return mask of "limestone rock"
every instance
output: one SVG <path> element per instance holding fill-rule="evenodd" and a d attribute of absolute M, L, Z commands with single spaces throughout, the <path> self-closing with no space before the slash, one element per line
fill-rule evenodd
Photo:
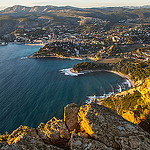
<path fill-rule="evenodd" d="M 113 148 L 110 148 L 108 147 L 104 144 L 98 141 L 84 138 L 83 137 L 79 137 L 76 133 L 73 133 L 69 142 L 70 146 L 70 149 L 73 150 L 111 150 L 109 149 L 113 150 Z"/>
<path fill-rule="evenodd" d="M 149 133 L 150 133 L 150 114 L 146 116 L 148 116 L 146 119 L 142 120 L 141 121 L 139 125 L 140 127 Z"/>
<path fill-rule="evenodd" d="M 78 136 L 85 138 L 90 138 L 88 134 L 84 132 L 78 132 L 78 134 L 77 132 Z"/>
<path fill-rule="evenodd" d="M 63 147 L 67 143 L 70 138 L 70 133 L 67 128 L 64 122 L 65 121 L 59 120 L 54 117 L 55 118 L 53 118 L 44 125 L 43 123 L 39 125 L 37 129 L 38 133 L 38 134 L 42 140 L 46 143 L 51 143 L 51 144 Z"/>
<path fill-rule="evenodd" d="M 78 116 L 79 107 L 75 104 L 74 103 L 67 105 L 64 109 L 64 120 L 69 130 L 69 131 L 73 131 L 74 129 L 78 129 L 79 127 L 78 119 L 77 114 Z"/>
<path fill-rule="evenodd" d="M 44 143 L 41 141 L 39 141 L 35 139 L 31 138 L 31 136 L 25 136 L 27 135 L 23 136 L 22 137 L 22 138 L 15 143 L 11 145 L 7 145 L 9 144 L 5 142 L 6 143 L 0 143 L 0 149 L 3 150 L 64 150 L 62 149 L 52 145 L 48 145 Z"/>
<path fill-rule="evenodd" d="M 21 126 L 12 132 L 9 136 L 8 141 L 7 139 L 9 145 L 10 144 L 15 143 L 19 140 L 21 140 L 19 139 L 26 135 L 31 136 L 31 137 L 39 140 L 39 136 L 37 134 L 36 130 L 33 128 L 28 127 L 26 126 L 22 126 L 21 124 Z"/>
<path fill-rule="evenodd" d="M 48 145 L 41 141 L 39 141 L 35 139 L 33 139 L 29 136 L 24 136 L 24 137 L 20 139 L 21 140 L 17 142 L 16 145 L 17 145 L 19 149 L 24 150 L 62 150 L 62 149 L 52 145 Z"/>
<path fill-rule="evenodd" d="M 96 104 L 94 103 L 90 103 L 92 104 L 88 104 L 81 107 L 80 108 L 78 115 L 80 123 L 80 125 L 85 131 L 87 133 L 94 139 L 103 143 L 109 147 L 112 147 L 118 149 L 145 149 L 145 150 L 150 148 L 150 135 L 137 125 L 134 124 L 126 120 L 109 109 L 101 105 Z"/>
<path fill-rule="evenodd" d="M 0 150 L 19 150 L 18 146 L 15 144 L 10 145 L 6 142 L 1 142 L 0 145 Z"/>

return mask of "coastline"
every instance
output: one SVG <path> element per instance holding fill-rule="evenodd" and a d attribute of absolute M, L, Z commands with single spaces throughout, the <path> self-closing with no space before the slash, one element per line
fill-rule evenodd
<path fill-rule="evenodd" d="M 76 57 L 71 57 L 57 56 L 53 56 L 49 55 L 51 56 L 30 56 L 27 58 L 38 58 L 36 59 L 41 58 L 52 58 L 65 59 L 78 60 L 85 60 L 87 58 L 83 58 L 79 57 L 80 58 Z"/>
<path fill-rule="evenodd" d="M 129 76 L 124 74 L 120 72 L 118 72 L 111 70 L 86 70 L 78 73 L 88 73 L 93 72 L 104 71 L 113 73 L 118 75 L 122 77 L 123 78 L 125 78 L 130 81 L 133 87 L 136 85 L 134 83 Z M 72 70 L 71 69 L 71 71 L 72 71 Z"/>
<path fill-rule="evenodd" d="M 72 68 L 71 71 L 72 73 L 71 76 L 79 76 L 77 75 L 91 72 L 101 71 L 105 71 L 113 73 L 118 75 L 122 77 L 122 78 L 126 78 L 131 83 L 134 88 L 136 84 L 134 81 L 132 81 L 129 75 L 126 75 L 120 72 L 118 72 L 111 70 L 90 70 L 80 71 L 79 73 L 73 72 L 72 72 Z M 38 58 L 36 59 L 41 58 L 54 58 L 63 59 L 78 60 L 87 60 L 85 59 L 93 60 L 93 59 L 88 57 L 88 58 L 83 57 L 85 58 L 79 57 L 80 58 L 76 57 L 71 57 L 59 56 L 61 55 L 57 56 L 51 56 L 53 55 L 47 56 L 32 56 L 34 55 L 27 57 L 29 58 Z"/>
<path fill-rule="evenodd" d="M 129 80 L 129 81 L 134 88 L 135 84 L 134 83 L 129 76 L 124 74 L 120 72 L 118 72 L 111 70 L 89 70 L 81 71 L 77 73 L 78 72 L 74 72 L 73 73 L 72 68 L 67 68 L 69 69 L 65 69 L 59 70 L 65 73 L 67 75 L 73 76 L 77 76 L 83 74 L 93 72 L 104 71 L 113 73 L 119 75 L 119 76 L 128 80 Z"/>
<path fill-rule="evenodd" d="M 123 78 L 125 78 L 129 80 L 132 84 L 133 87 L 135 87 L 134 80 L 133 82 L 129 76 L 124 74 L 120 72 L 118 72 L 111 70 L 105 70 L 103 71 L 111 72 L 120 76 Z"/>
<path fill-rule="evenodd" d="M 44 46 L 46 44 L 26 44 L 24 45 L 36 46 Z"/>
<path fill-rule="evenodd" d="M 119 75 L 121 77 L 126 79 L 126 83 L 128 84 L 128 88 L 135 87 L 134 84 L 134 83 L 130 78 L 128 75 L 125 75 L 119 72 L 114 71 L 110 70 L 89 70 L 81 71 L 77 73 L 78 72 L 74 72 L 73 73 L 72 68 L 67 68 L 69 69 L 63 69 L 59 71 L 62 73 L 63 73 L 68 76 L 77 76 L 82 75 L 86 73 L 94 72 L 103 71 L 109 72 Z M 118 92 L 114 92 L 114 91 L 107 93 L 103 94 L 105 95 L 95 96 L 97 95 L 92 96 L 88 96 L 88 100 L 86 100 L 86 103 L 90 103 L 95 99 L 102 99 L 112 96 L 110 95 L 114 95 L 120 93 L 124 91 L 124 89 L 122 89 L 122 88 L 119 84 L 119 88 L 118 90 L 117 88 Z"/>

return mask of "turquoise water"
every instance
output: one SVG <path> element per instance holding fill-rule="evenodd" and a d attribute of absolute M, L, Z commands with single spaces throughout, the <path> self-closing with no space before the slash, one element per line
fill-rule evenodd
<path fill-rule="evenodd" d="M 64 60 L 52 58 L 46 59 L 29 59 L 24 57 L 28 56 L 32 54 L 39 49 L 39 46 L 35 46 L 19 45 L 10 44 L 0 48 L 0 133 L 4 133 L 6 130 L 10 133 L 15 129 L 22 124 L 27 126 L 36 127 L 42 122 L 46 122 L 54 116 L 58 118 L 63 118 L 63 107 L 70 103 L 76 103 L 80 105 L 84 103 L 88 96 L 96 94 L 97 95 L 101 95 L 110 91 L 118 85 L 124 82 L 124 79 L 112 73 L 104 72 L 90 73 L 76 77 L 66 76 L 58 71 L 62 69 L 71 67 L 75 64 L 81 62 L 76 60 Z"/>

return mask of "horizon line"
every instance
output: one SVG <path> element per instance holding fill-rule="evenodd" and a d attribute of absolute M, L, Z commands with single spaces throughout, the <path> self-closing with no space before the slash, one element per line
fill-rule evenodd
<path fill-rule="evenodd" d="M 136 8 L 140 7 L 138 8 L 146 6 L 150 6 L 150 4 L 148 5 L 131 5 L 117 6 L 104 6 L 94 7 L 96 6 L 90 7 L 82 7 L 81 5 L 81 7 L 69 5 L 37 5 L 39 4 L 31 6 L 26 5 L 22 5 L 16 4 L 17 5 L 8 6 L 4 6 L 4 7 L 3 9 L 1 5 L 0 11 L 4 10 L 8 8 L 10 8 L 16 6 L 31 7 L 39 7 L 46 6 L 61 7 L 68 7 L 79 8 L 83 9 L 92 8 L 112 8 L 119 7 L 117 8 L 121 7 L 123 8 L 126 7 L 138 7 Z"/>

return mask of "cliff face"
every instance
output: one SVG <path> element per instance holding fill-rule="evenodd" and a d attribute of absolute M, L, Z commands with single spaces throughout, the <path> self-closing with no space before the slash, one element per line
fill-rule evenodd
<path fill-rule="evenodd" d="M 97 103 L 99 103 L 99 104 L 109 108 L 115 112 L 120 115 L 127 120 L 135 124 L 136 124 L 140 125 L 143 129 L 150 133 L 150 77 L 148 77 L 140 86 L 132 88 L 126 91 L 121 92 L 111 96 L 104 99 L 97 99 Z"/>
<path fill-rule="evenodd" d="M 0 149 L 16 149 L 14 150 L 22 149 L 26 149 L 30 150 L 37 149 L 42 149 L 57 150 L 61 149 L 82 150 L 84 149 L 89 150 L 95 150 L 124 149 L 124 150 L 128 149 L 137 149 L 148 150 L 150 147 L 150 134 L 146 132 L 141 128 L 139 126 L 129 122 L 109 109 L 101 105 L 94 103 L 84 105 L 79 107 L 75 104 L 70 104 L 65 107 L 64 112 L 64 120 L 59 120 L 54 117 L 49 121 L 45 124 L 41 123 L 36 129 L 25 126 L 21 126 L 11 133 L 6 143 L 2 142 L 0 144 Z"/>

